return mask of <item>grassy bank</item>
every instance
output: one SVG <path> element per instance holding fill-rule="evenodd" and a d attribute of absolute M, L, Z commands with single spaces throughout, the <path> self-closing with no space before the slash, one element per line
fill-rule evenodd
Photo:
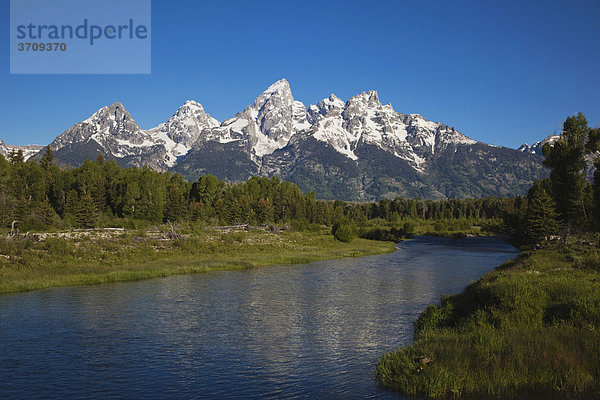
<path fill-rule="evenodd" d="M 452 238 L 461 238 L 467 236 L 486 236 L 498 234 L 501 220 L 497 219 L 484 219 L 474 218 L 468 219 L 464 218 L 427 220 L 415 218 L 407 218 L 401 220 L 392 222 L 379 219 L 370 220 L 359 225 L 357 231 L 359 237 L 375 240 L 386 240 L 398 242 L 411 237 L 424 235 L 429 236 L 436 236 Z"/>
<path fill-rule="evenodd" d="M 391 252 L 395 247 L 394 243 L 356 239 L 350 243 L 342 243 L 335 240 L 331 234 L 325 231 L 315 232 L 295 232 L 241 231 L 224 233 L 217 230 L 203 230 L 174 240 L 164 239 L 164 235 L 152 235 L 141 231 L 105 233 L 73 234 L 66 238 L 57 233 L 41 239 L 31 236 L 26 238 L 10 239 L 3 236 L 0 240 L 0 294 L 59 286 L 89 284 L 144 279 L 169 275 L 227 269 L 238 269 L 279 264 L 304 263 L 317 260 L 370 255 Z"/>
<path fill-rule="evenodd" d="M 596 398 L 600 390 L 600 256 L 594 244 L 574 240 L 565 247 L 552 243 L 543 249 L 521 254 L 516 260 L 506 263 L 456 295 L 443 297 L 439 306 L 431 305 L 422 313 L 415 325 L 415 341 L 413 345 L 398 349 L 381 357 L 376 368 L 377 379 L 383 387 L 409 394 L 434 398 L 449 397 L 484 398 Z"/>

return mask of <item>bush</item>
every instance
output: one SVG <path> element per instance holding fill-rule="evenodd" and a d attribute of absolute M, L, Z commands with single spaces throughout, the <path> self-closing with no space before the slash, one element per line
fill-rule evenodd
<path fill-rule="evenodd" d="M 409 237 L 414 235 L 416 232 L 416 223 L 413 221 L 408 221 L 404 223 L 403 228 L 404 235 Z"/>
<path fill-rule="evenodd" d="M 351 242 L 357 235 L 356 231 L 356 227 L 352 223 L 347 221 L 338 222 L 333 225 L 332 229 L 332 233 L 336 239 L 342 242 Z"/>
<path fill-rule="evenodd" d="M 447 228 L 446 223 L 443 221 L 437 221 L 434 225 L 434 229 L 436 232 L 440 232 L 446 230 Z"/>

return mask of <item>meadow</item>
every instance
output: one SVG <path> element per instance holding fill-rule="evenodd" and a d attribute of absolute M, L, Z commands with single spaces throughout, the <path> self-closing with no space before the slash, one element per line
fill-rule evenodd
<path fill-rule="evenodd" d="M 567 245 L 549 242 L 542 249 L 524 252 L 514 260 L 504 264 L 469 286 L 460 294 L 442 297 L 440 304 L 428 306 L 415 323 L 413 344 L 381 356 L 376 368 L 377 380 L 381 386 L 408 394 L 437 398 L 459 397 L 470 398 L 595 398 L 600 390 L 600 256 L 595 244 L 599 237 L 571 238 Z"/>
<path fill-rule="evenodd" d="M 172 237 L 168 226 L 163 226 L 157 230 L 128 230 L 107 233 L 101 230 L 40 233 L 12 238 L 3 235 L 0 239 L 0 294 L 59 286 L 97 284 L 102 283 L 144 279 L 179 274 L 229 269 L 239 269 L 281 264 L 305 263 L 318 260 L 379 254 L 394 251 L 396 245 L 392 242 L 376 241 L 357 238 L 350 243 L 336 241 L 328 229 L 301 232 L 295 231 L 275 231 L 258 229 L 244 230 L 196 229 L 185 228 Z"/>

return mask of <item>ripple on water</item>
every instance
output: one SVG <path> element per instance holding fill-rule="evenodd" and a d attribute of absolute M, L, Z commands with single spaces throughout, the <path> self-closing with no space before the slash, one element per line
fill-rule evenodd
<path fill-rule="evenodd" d="M 0 398 L 53 399 L 106 397 L 129 398 L 399 398 L 392 393 L 377 389 L 373 377 L 374 364 L 381 354 L 411 341 L 413 321 L 427 304 L 438 300 L 440 295 L 457 292 L 489 270 L 517 254 L 515 248 L 491 239 L 473 238 L 458 240 L 424 237 L 399 244 L 396 253 L 352 259 L 322 261 L 308 264 L 175 276 L 145 281 L 94 286 L 61 288 L 0 297 Z"/>

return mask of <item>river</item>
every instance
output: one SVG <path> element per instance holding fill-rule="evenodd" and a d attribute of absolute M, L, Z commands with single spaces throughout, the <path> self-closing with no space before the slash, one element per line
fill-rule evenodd
<path fill-rule="evenodd" d="M 174 276 L 143 281 L 52 289 L 0 296 L 0 399 L 42 399 L 99 398 L 156 399 L 179 398 L 273 398 L 400 398 L 398 394 L 378 389 L 374 380 L 374 366 L 380 354 L 411 342 L 414 321 L 427 304 L 439 301 L 440 295 L 459 292 L 472 281 L 518 253 L 513 247 L 489 238 L 452 239 L 421 237 L 399 244 L 396 253 L 353 259 L 331 260 L 303 264 Z"/>

